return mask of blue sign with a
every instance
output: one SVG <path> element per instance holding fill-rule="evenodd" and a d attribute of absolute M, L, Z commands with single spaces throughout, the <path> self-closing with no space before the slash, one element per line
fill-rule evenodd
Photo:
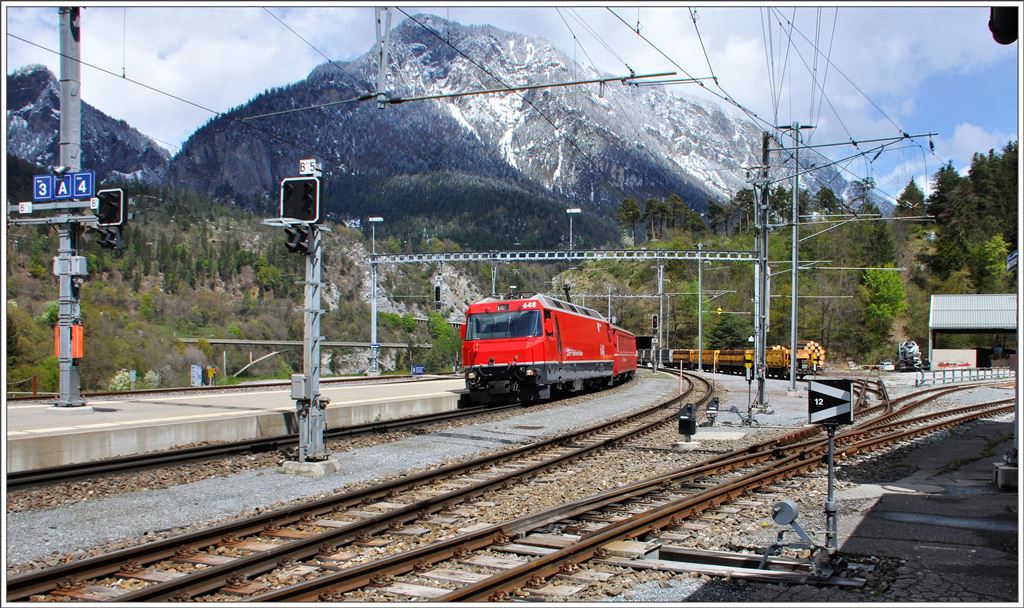
<path fill-rule="evenodd" d="M 73 198 L 91 198 L 94 194 L 95 173 L 90 171 L 88 172 L 77 172 L 72 174 L 73 186 Z"/>
<path fill-rule="evenodd" d="M 411 375 L 416 376 L 420 375 L 424 375 L 425 371 L 424 366 L 420 365 L 413 365 L 411 368 Z"/>
<path fill-rule="evenodd" d="M 53 197 L 56 199 L 68 199 L 72 197 L 73 193 L 72 175 L 59 176 L 54 179 L 54 193 Z"/>
<path fill-rule="evenodd" d="M 57 199 L 68 199 L 91 198 L 95 195 L 95 172 L 91 171 L 69 173 L 61 176 L 47 175 L 41 175 L 33 176 L 33 201 L 42 202 Z"/>
<path fill-rule="evenodd" d="M 33 201 L 48 201 L 53 199 L 53 175 L 41 175 L 33 177 Z"/>

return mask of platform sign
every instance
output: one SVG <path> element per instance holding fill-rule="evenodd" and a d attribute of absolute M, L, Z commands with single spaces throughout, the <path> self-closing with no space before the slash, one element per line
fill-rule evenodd
<path fill-rule="evenodd" d="M 37 202 L 44 201 L 49 201 L 53 199 L 54 176 L 50 175 L 33 176 L 33 200 Z"/>
<path fill-rule="evenodd" d="M 834 424 L 853 424 L 852 380 L 817 380 L 809 382 L 808 393 L 809 423 Z"/>
<path fill-rule="evenodd" d="M 203 369 L 201 365 L 192 364 L 190 367 L 190 386 L 194 387 L 198 387 L 203 385 Z"/>
<path fill-rule="evenodd" d="M 411 365 L 411 375 L 416 376 L 420 376 L 425 374 L 425 367 L 422 365 Z"/>
<path fill-rule="evenodd" d="M 91 171 L 85 172 L 77 172 L 72 174 L 73 198 L 89 198 L 94 196 L 95 173 Z"/>
<path fill-rule="evenodd" d="M 53 199 L 70 199 L 73 195 L 73 188 L 72 175 L 55 176 L 53 188 Z"/>

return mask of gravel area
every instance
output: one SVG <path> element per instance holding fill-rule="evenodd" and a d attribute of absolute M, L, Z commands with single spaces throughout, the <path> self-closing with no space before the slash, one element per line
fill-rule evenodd
<path fill-rule="evenodd" d="M 441 464 L 535 440 L 651 403 L 678 390 L 677 379 L 645 374 L 636 381 L 602 393 L 498 414 L 484 423 L 456 423 L 426 434 L 397 433 L 333 454 L 343 465 L 343 473 L 317 479 L 289 477 L 266 467 L 171 487 L 86 500 L 70 506 L 7 515 L 8 575 L 14 563 L 37 568 L 69 557 L 62 554 L 77 551 L 78 556 L 107 551 L 142 538 L 154 538 L 204 523 L 238 516 L 242 503 L 251 511 L 276 507 L 284 502 L 317 497 Z M 754 426 L 743 426 L 731 407 L 746 412 L 748 383 L 740 376 L 715 375 L 717 392 L 721 399 L 721 413 L 714 427 L 698 429 L 695 448 L 681 452 L 671 450 L 679 435 L 667 428 L 596 459 L 560 466 L 535 481 L 552 489 L 547 495 L 515 504 L 515 493 L 495 492 L 476 500 L 472 520 L 494 522 L 531 512 L 563 499 L 580 496 L 578 485 L 591 486 L 590 493 L 765 438 L 771 434 L 807 424 L 807 384 L 799 383 L 796 395 L 787 395 L 788 381 L 768 381 L 769 414 L 756 414 Z M 777 585 L 625 569 L 606 565 L 585 565 L 586 570 L 615 573 L 615 577 L 572 597 L 572 601 L 674 602 L 831 603 L 915 601 L 1001 601 L 1003 596 L 951 581 L 928 565 L 901 556 L 843 554 L 846 575 L 866 578 L 864 589 L 848 590 L 827 587 Z M 758 552 L 775 540 L 780 527 L 771 520 L 771 506 L 783 497 L 795 500 L 801 508 L 801 523 L 815 538 L 824 538 L 822 507 L 826 494 L 825 468 L 812 475 L 787 481 L 749 496 L 740 513 L 729 513 L 696 535 L 694 546 L 716 550 Z M 883 455 L 860 455 L 836 466 L 841 543 L 878 499 L 877 488 L 898 482 L 904 486 L 919 473 L 914 454 L 949 437 L 971 432 L 963 427 L 918 440 Z M 946 405 L 1012 398 L 1012 388 L 984 387 L 943 397 L 934 406 L 919 409 L 915 415 Z M 912 373 L 885 380 L 891 398 L 913 391 Z M 744 437 L 727 441 L 714 437 L 720 431 L 743 431 Z M 1007 439 L 998 433 L 990 440 L 993 446 Z M 965 487 L 965 495 L 984 489 Z M 93 550 L 78 549 L 110 543 Z M 382 601 L 371 593 L 364 599 Z M 1013 416 L 998 418 L 1005 425 Z M 108 522 L 110 512 L 120 516 Z M 995 457 L 985 452 L 978 459 Z"/>
<path fill-rule="evenodd" d="M 399 440 L 331 455 L 342 463 L 342 472 L 318 478 L 283 475 L 275 469 L 260 469 L 168 487 L 85 500 L 65 506 L 6 515 L 7 566 L 37 560 L 50 564 L 54 558 L 66 554 L 82 556 L 112 548 L 88 549 L 107 543 L 130 544 L 251 512 L 268 509 L 293 500 L 323 497 L 351 485 L 371 483 L 409 472 L 532 441 L 583 426 L 654 403 L 676 392 L 678 383 L 663 376 L 642 374 L 638 379 L 617 389 L 539 408 L 528 408 L 517 415 L 501 420 L 408 437 Z"/>

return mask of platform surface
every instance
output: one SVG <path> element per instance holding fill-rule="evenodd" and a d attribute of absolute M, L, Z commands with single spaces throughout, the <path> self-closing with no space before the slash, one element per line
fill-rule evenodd
<path fill-rule="evenodd" d="M 167 449 L 177 446 L 206 441 L 230 441 L 295 433 L 295 405 L 289 395 L 290 387 L 268 387 L 246 392 L 220 392 L 209 394 L 178 394 L 89 399 L 83 411 L 66 411 L 55 408 L 49 403 L 7 403 L 5 410 L 8 472 Z M 465 385 L 462 378 L 436 380 L 413 380 L 400 382 L 321 385 L 321 397 L 330 401 L 326 411 L 329 428 L 452 410 L 456 408 Z"/>

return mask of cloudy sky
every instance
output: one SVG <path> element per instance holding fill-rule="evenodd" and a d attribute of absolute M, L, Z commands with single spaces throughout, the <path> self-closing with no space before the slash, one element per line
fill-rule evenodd
<path fill-rule="evenodd" d="M 998 45 L 988 31 L 989 8 L 981 4 L 953 7 L 916 5 L 900 8 L 847 3 L 795 8 L 778 5 L 624 7 L 575 3 L 472 7 L 405 3 L 401 8 L 408 14 L 427 12 L 464 24 L 486 24 L 547 39 L 580 63 L 611 75 L 675 71 L 695 77 L 717 76 L 719 87 L 708 81 L 709 94 L 694 84 L 668 87 L 676 94 L 732 98 L 767 124 L 813 123 L 817 127 L 804 137 L 816 145 L 935 132 L 933 154 L 925 137 L 891 146 L 879 158 L 865 157 L 843 164 L 848 179 L 873 177 L 881 193 L 896 196 L 911 178 L 922 184 L 947 160 L 964 173 L 972 154 L 1000 148 L 1018 138 L 1019 44 Z M 82 66 L 82 98 L 114 118 L 123 119 L 175 152 L 189 135 L 213 116 L 207 109 L 224 112 L 268 88 L 299 81 L 325 58 L 347 61 L 366 53 L 375 40 L 373 7 L 349 4 L 315 5 L 299 8 L 283 4 L 211 6 L 192 4 L 161 8 L 82 3 L 82 61 L 107 71 Z M 4 63 L 8 74 L 27 64 L 42 64 L 58 75 L 57 5 L 5 2 Z M 851 146 L 819 149 L 836 160 L 853 154 Z M 162 95 L 127 79 L 134 80 L 195 104 Z M 406 17 L 393 9 L 393 26 Z"/>

